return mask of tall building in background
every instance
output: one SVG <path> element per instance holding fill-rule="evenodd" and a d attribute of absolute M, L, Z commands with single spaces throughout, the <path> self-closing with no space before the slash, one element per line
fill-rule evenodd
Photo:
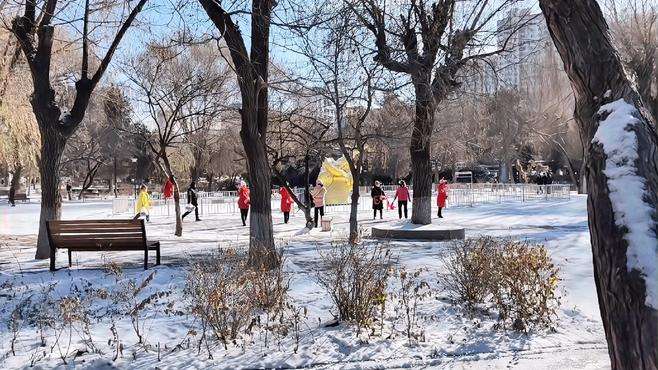
<path fill-rule="evenodd" d="M 543 73 L 543 64 L 546 57 L 546 51 L 553 47 L 544 19 L 540 13 L 532 13 L 528 8 L 514 8 L 509 11 L 506 16 L 498 20 L 496 32 L 497 47 L 506 51 L 487 59 L 486 63 L 481 63 L 478 71 L 468 78 L 469 87 L 480 93 L 491 94 L 502 89 L 525 89 L 528 83 Z"/>

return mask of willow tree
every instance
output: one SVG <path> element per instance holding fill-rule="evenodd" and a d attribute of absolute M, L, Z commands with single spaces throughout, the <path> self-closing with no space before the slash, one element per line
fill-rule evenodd
<path fill-rule="evenodd" d="M 173 152 L 182 149 L 193 149 L 198 134 L 209 134 L 210 127 L 221 111 L 226 97 L 225 83 L 226 65 L 217 50 L 206 45 L 183 46 L 171 45 L 167 42 L 154 41 L 139 55 L 126 64 L 128 79 L 135 90 L 136 100 L 146 109 L 145 120 L 152 123 L 153 131 L 141 131 L 144 136 L 144 140 L 156 158 L 156 162 L 168 179 L 172 179 L 174 204 L 176 220 L 175 235 L 182 236 L 183 227 L 180 200 L 180 186 L 172 157 Z"/>
<path fill-rule="evenodd" d="M 250 231 L 249 265 L 259 268 L 271 268 L 279 265 L 280 259 L 275 249 L 271 209 L 271 170 L 267 152 L 269 39 L 272 11 L 276 4 L 276 0 L 252 0 L 251 9 L 227 9 L 221 0 L 198 0 L 227 45 L 241 95 L 241 128 L 240 135 L 246 156 L 251 190 Z M 241 14 L 249 14 L 251 23 L 250 38 L 247 44 L 235 19 Z M 250 46 L 249 52 L 246 45 Z"/>
<path fill-rule="evenodd" d="M 431 138 L 436 119 L 435 115 L 438 105 L 460 87 L 459 73 L 470 61 L 486 58 L 503 52 L 519 45 L 519 40 L 515 36 L 518 30 L 536 18 L 525 11 L 505 18 L 500 23 L 498 18 L 513 8 L 517 0 L 490 1 L 429 0 L 413 0 L 403 3 L 393 0 L 350 0 L 349 4 L 362 23 L 374 35 L 375 60 L 385 68 L 408 77 L 413 87 L 415 99 L 415 119 L 410 144 L 411 168 L 413 176 L 413 201 L 412 222 L 416 224 L 431 224 L 432 174 L 431 159 Z"/>
<path fill-rule="evenodd" d="M 45 224 L 47 220 L 59 219 L 61 214 L 60 175 L 58 169 L 60 160 L 67 141 L 74 133 L 82 121 L 94 90 L 107 70 L 114 55 L 124 36 L 145 4 L 147 0 L 130 1 L 120 2 L 109 8 L 105 1 L 46 0 L 37 7 L 37 0 L 24 0 L 18 2 L 23 13 L 13 19 L 11 29 L 19 43 L 32 77 L 32 92 L 30 101 L 39 129 L 41 140 L 39 168 L 42 194 L 39 231 L 36 254 L 37 259 L 49 258 L 50 251 Z M 70 43 L 69 48 L 79 42 L 80 46 L 79 60 L 72 58 L 67 61 L 73 69 L 79 67 L 78 72 L 70 75 L 75 79 L 75 97 L 70 107 L 61 106 L 51 78 L 53 55 L 56 51 L 54 44 L 59 29 L 62 36 L 73 29 L 81 30 L 81 36 Z M 105 44 L 102 40 L 110 32 L 114 32 L 109 44 Z M 101 35 L 97 38 L 92 37 L 92 31 Z M 95 58 L 96 53 L 103 53 L 99 59 Z"/>
<path fill-rule="evenodd" d="M 589 226 L 598 299 L 613 369 L 658 369 L 658 136 L 640 96 L 625 73 L 621 60 L 611 42 L 609 30 L 600 8 L 595 0 L 540 0 L 540 5 L 546 19 L 551 36 L 563 61 L 573 89 L 575 98 L 575 118 L 578 123 L 582 142 L 587 144 L 585 156 L 587 181 Z"/>

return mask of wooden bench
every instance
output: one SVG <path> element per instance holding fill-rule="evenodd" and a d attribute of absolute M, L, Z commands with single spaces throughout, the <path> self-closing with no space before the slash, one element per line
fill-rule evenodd
<path fill-rule="evenodd" d="M 68 249 L 69 268 L 72 264 L 71 256 L 72 252 L 81 252 L 92 251 L 96 252 L 123 251 L 144 251 L 144 269 L 148 269 L 148 252 L 154 250 L 156 254 L 156 265 L 160 265 L 160 241 L 147 241 L 146 236 L 144 221 L 140 219 L 136 220 L 59 220 L 47 221 L 46 225 L 50 246 L 50 270 L 55 271 L 55 257 L 57 249 Z"/>
<path fill-rule="evenodd" d="M 16 193 L 14 196 L 14 202 L 18 201 L 25 202 L 29 202 L 29 197 L 24 193 Z"/>

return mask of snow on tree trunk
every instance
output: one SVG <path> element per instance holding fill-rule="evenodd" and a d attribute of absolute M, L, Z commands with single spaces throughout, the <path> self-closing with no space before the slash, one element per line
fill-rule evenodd
<path fill-rule="evenodd" d="M 658 309 L 657 291 L 658 277 L 656 273 L 658 262 L 658 215 L 655 207 L 658 201 L 658 136 L 646 116 L 639 96 L 626 76 L 618 56 L 611 44 L 607 25 L 598 4 L 593 0 L 539 0 L 554 42 L 563 61 L 576 98 L 575 115 L 583 141 L 587 144 L 585 156 L 589 222 L 596 284 L 600 308 L 613 369 L 658 369 Z"/>

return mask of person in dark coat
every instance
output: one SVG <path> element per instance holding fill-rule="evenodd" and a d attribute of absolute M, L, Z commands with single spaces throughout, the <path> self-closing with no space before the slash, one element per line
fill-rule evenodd
<path fill-rule="evenodd" d="M 198 192 L 195 186 L 195 182 L 193 180 L 189 186 L 187 190 L 187 203 L 195 208 L 189 208 L 182 216 L 182 220 L 193 211 L 195 212 L 195 216 L 196 220 L 194 221 L 201 221 L 199 217 L 198 204 Z"/>
<path fill-rule="evenodd" d="M 66 186 L 66 190 L 67 196 L 69 201 L 71 201 L 72 197 L 72 187 L 70 183 L 70 182 L 67 181 Z"/>
<path fill-rule="evenodd" d="M 376 219 L 377 211 L 379 211 L 380 219 L 383 219 L 383 204 L 386 197 L 385 193 L 381 188 L 381 184 L 379 181 L 375 181 L 375 183 L 371 191 L 372 203 L 373 215 L 373 219 Z"/>

